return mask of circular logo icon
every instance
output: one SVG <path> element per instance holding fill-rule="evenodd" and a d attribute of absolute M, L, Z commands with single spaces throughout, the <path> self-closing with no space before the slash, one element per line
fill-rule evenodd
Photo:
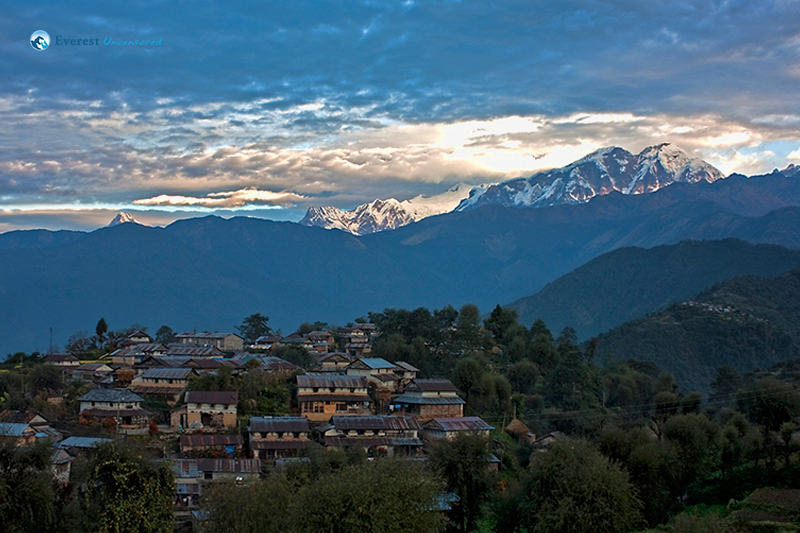
<path fill-rule="evenodd" d="M 50 37 L 48 33 L 42 30 L 38 30 L 31 35 L 30 41 L 33 48 L 39 51 L 43 51 L 49 47 L 50 43 Z"/>

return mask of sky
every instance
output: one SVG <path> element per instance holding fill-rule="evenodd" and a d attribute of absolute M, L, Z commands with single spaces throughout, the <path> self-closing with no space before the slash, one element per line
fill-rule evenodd
<path fill-rule="evenodd" d="M 141 222 L 164 225 L 179 218 L 212 214 L 298 220 L 312 204 L 348 208 L 378 198 L 439 194 L 457 183 L 480 184 L 504 180 L 567 164 L 600 147 L 615 145 L 636 152 L 654 143 L 672 142 L 726 173 L 759 174 L 800 161 L 800 1 L 500 1 L 227 1 L 44 1 L 35 3 L 0 0 L 0 232 L 27 228 L 90 229 L 107 224 L 119 210 L 131 212 Z M 51 35 L 51 47 L 39 52 L 30 45 L 30 35 L 39 29 Z M 94 45 L 59 45 L 57 39 L 94 40 Z M 160 44 L 112 45 L 137 40 Z"/>

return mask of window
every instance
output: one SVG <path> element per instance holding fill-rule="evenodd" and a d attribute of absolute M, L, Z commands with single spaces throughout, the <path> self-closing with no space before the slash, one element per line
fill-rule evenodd
<path fill-rule="evenodd" d="M 315 393 L 318 393 L 319 392 L 319 388 L 317 387 L 315 387 L 311 390 Z"/>
<path fill-rule="evenodd" d="M 298 439 L 300 438 L 300 432 L 293 432 L 293 438 Z"/>
<path fill-rule="evenodd" d="M 284 432 L 280 431 L 278 432 L 277 433 L 277 438 L 282 439 L 280 438 L 284 438 L 283 437 Z"/>
<path fill-rule="evenodd" d="M 207 480 L 212 480 L 213 478 L 213 472 L 204 472 L 204 479 Z"/>
<path fill-rule="evenodd" d="M 347 404 L 341 402 L 336 404 L 336 411 L 340 412 L 347 411 Z"/>

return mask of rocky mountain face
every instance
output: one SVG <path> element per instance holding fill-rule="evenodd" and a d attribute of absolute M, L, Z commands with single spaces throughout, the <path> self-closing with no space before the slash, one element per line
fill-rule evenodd
<path fill-rule="evenodd" d="M 521 178 L 508 181 L 482 189 L 473 189 L 468 197 L 459 204 L 455 211 L 464 211 L 491 204 L 515 207 L 545 207 L 563 204 L 578 204 L 587 202 L 595 197 L 617 192 L 627 195 L 651 193 L 677 182 L 694 183 L 702 181 L 713 182 L 724 177 L 720 171 L 700 159 L 690 158 L 686 152 L 674 145 L 667 143 L 646 148 L 636 155 L 620 147 L 611 147 L 600 149 L 565 167 L 537 173 L 529 178 Z"/>
<path fill-rule="evenodd" d="M 379 199 L 360 205 L 352 210 L 343 210 L 332 206 L 310 207 L 300 224 L 313 227 L 321 227 L 327 229 L 339 229 L 355 235 L 364 235 L 398 228 L 428 217 L 452 211 L 468 194 L 474 187 L 464 184 L 459 184 L 442 194 L 429 197 L 420 195 L 412 199 L 401 201 L 391 198 L 384 200 Z"/>

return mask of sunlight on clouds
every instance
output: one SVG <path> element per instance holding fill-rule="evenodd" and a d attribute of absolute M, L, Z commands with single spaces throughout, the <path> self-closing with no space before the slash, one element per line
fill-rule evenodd
<path fill-rule="evenodd" d="M 732 132 L 723 134 L 715 137 L 711 137 L 698 140 L 698 143 L 704 146 L 715 147 L 726 146 L 745 145 L 751 142 L 751 133 L 748 131 L 741 131 L 737 132 Z"/>
<path fill-rule="evenodd" d="M 279 193 L 251 188 L 247 188 L 235 191 L 210 193 L 203 197 L 196 197 L 176 195 L 161 195 L 151 198 L 134 200 L 134 205 L 147 206 L 189 206 L 209 208 L 235 208 L 247 205 L 272 205 L 276 206 L 289 205 L 304 198 L 303 196 L 293 193 Z"/>

